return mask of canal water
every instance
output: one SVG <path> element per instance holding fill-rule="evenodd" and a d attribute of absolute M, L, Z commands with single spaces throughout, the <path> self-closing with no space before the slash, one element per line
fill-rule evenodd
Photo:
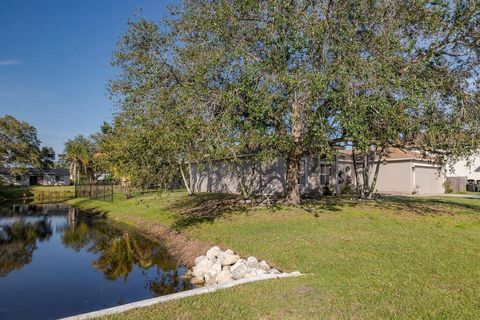
<path fill-rule="evenodd" d="M 100 216 L 80 212 L 73 208 L 60 204 L 28 205 L 27 204 L 0 206 L 0 319 L 53 319 L 101 309 L 140 300 L 190 289 L 192 285 L 182 277 L 187 271 L 186 267 L 177 263 L 160 244 L 151 241 L 132 231 L 112 223 Z"/>

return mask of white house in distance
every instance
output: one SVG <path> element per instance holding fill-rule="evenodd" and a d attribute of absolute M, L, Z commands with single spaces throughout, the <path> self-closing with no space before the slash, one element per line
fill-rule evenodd
<path fill-rule="evenodd" d="M 285 193 L 285 182 L 286 168 L 284 159 L 278 158 L 268 163 L 263 163 L 246 158 L 238 169 L 234 164 L 230 164 L 226 161 L 217 161 L 198 163 L 192 163 L 190 167 L 190 184 L 194 192 L 233 193 L 240 193 L 240 186 L 239 179 L 243 180 L 245 185 L 250 180 L 254 195 L 281 195 Z M 376 186 L 376 192 L 388 194 L 402 194 L 406 195 L 415 194 L 432 195 L 445 193 L 444 183 L 445 177 L 443 168 L 425 159 L 419 152 L 405 151 L 393 148 L 388 151 L 386 159 L 382 161 Z M 302 159 L 300 176 L 298 180 L 299 187 L 301 194 L 323 194 L 326 185 L 334 193 L 340 195 L 345 188 L 347 181 L 356 184 L 351 152 L 347 150 L 342 150 L 333 163 L 327 163 L 325 160 L 310 156 Z"/>
<path fill-rule="evenodd" d="M 467 160 L 462 160 L 455 163 L 453 172 L 448 171 L 447 175 L 453 177 L 466 177 L 467 179 L 480 180 L 480 155 L 476 156 L 471 162 L 469 167 Z"/>
<path fill-rule="evenodd" d="M 0 167 L 0 176 L 1 182 L 7 185 L 14 186 L 44 185 L 70 185 L 70 173 L 68 169 L 62 168 L 56 168 L 45 171 L 39 169 L 29 168 L 27 169 L 25 174 L 19 175 L 12 175 L 9 168 Z"/>

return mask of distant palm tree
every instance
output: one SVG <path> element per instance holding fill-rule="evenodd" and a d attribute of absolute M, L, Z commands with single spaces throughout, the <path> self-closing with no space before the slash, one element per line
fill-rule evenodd
<path fill-rule="evenodd" d="M 84 170 L 85 177 L 88 177 L 88 170 L 91 160 L 91 156 L 89 151 L 85 146 L 81 145 L 81 150 L 79 158 Z"/>
<path fill-rule="evenodd" d="M 63 157 L 66 161 L 70 162 L 70 172 L 73 180 L 77 183 L 79 182 L 80 171 L 79 168 L 80 164 L 82 161 L 82 157 L 85 152 L 85 147 L 78 143 L 72 142 L 65 145 L 65 152 Z"/>

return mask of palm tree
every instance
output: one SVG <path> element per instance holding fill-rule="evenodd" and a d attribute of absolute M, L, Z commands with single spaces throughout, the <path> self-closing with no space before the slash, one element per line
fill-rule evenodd
<path fill-rule="evenodd" d="M 70 172 L 74 182 L 78 183 L 79 181 L 79 166 L 82 160 L 81 161 L 83 152 L 84 154 L 84 149 L 82 145 L 78 143 L 74 142 L 67 142 L 65 145 L 65 152 L 62 157 L 67 161 L 70 162 Z"/>
<path fill-rule="evenodd" d="M 88 168 L 90 164 L 91 160 L 91 156 L 89 151 L 85 146 L 81 145 L 80 144 L 81 148 L 79 158 L 84 170 L 85 177 L 88 177 Z"/>

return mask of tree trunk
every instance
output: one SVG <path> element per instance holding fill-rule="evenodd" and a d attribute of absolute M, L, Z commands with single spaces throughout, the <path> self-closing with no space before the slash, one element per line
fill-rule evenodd
<path fill-rule="evenodd" d="M 380 150 L 378 157 L 378 160 L 376 166 L 374 175 L 369 191 L 368 198 L 371 198 L 375 190 L 376 185 L 378 178 L 380 166 L 383 159 L 384 148 L 383 146 Z M 378 151 L 377 147 L 375 150 L 375 154 L 373 156 L 373 160 L 375 160 L 376 154 Z"/>
<path fill-rule="evenodd" d="M 77 182 L 77 165 L 76 161 L 73 161 L 73 179 L 75 184 L 79 184 Z"/>
<path fill-rule="evenodd" d="M 379 172 L 380 167 L 382 159 L 382 156 L 380 155 L 377 162 L 373 179 L 368 193 L 368 197 L 370 200 L 375 190 L 376 183 L 378 178 Z"/>
<path fill-rule="evenodd" d="M 187 190 L 187 192 L 189 196 L 193 195 L 193 194 L 189 181 L 187 179 L 183 169 L 183 165 L 181 163 L 179 164 L 180 170 L 180 174 L 181 172 L 182 179 Z M 190 165 L 189 163 L 189 167 L 190 169 Z"/>
<path fill-rule="evenodd" d="M 289 204 L 299 204 L 301 201 L 298 183 L 298 179 L 300 168 L 300 161 L 303 155 L 303 140 L 302 136 L 305 128 L 305 122 L 302 118 L 302 113 L 308 99 L 308 94 L 296 92 L 292 103 L 291 132 L 294 144 L 292 152 L 286 158 L 286 199 Z"/>
<path fill-rule="evenodd" d="M 73 162 L 70 162 L 70 178 L 75 181 L 75 176 Z"/>
<path fill-rule="evenodd" d="M 300 158 L 296 157 L 291 157 L 286 159 L 286 197 L 287 203 L 292 204 L 299 204 L 301 200 L 300 195 L 298 183 L 298 178 L 300 170 Z"/>
<path fill-rule="evenodd" d="M 355 189 L 357 194 L 360 194 L 361 191 L 359 178 L 358 167 L 357 159 L 356 157 L 355 150 L 356 149 L 352 148 L 352 152 L 353 168 L 355 176 Z"/>
<path fill-rule="evenodd" d="M 361 194 L 361 198 L 365 198 L 368 194 L 369 186 L 369 173 L 370 169 L 369 154 L 367 150 L 364 155 L 363 170 L 362 174 L 363 176 L 362 190 Z"/>

